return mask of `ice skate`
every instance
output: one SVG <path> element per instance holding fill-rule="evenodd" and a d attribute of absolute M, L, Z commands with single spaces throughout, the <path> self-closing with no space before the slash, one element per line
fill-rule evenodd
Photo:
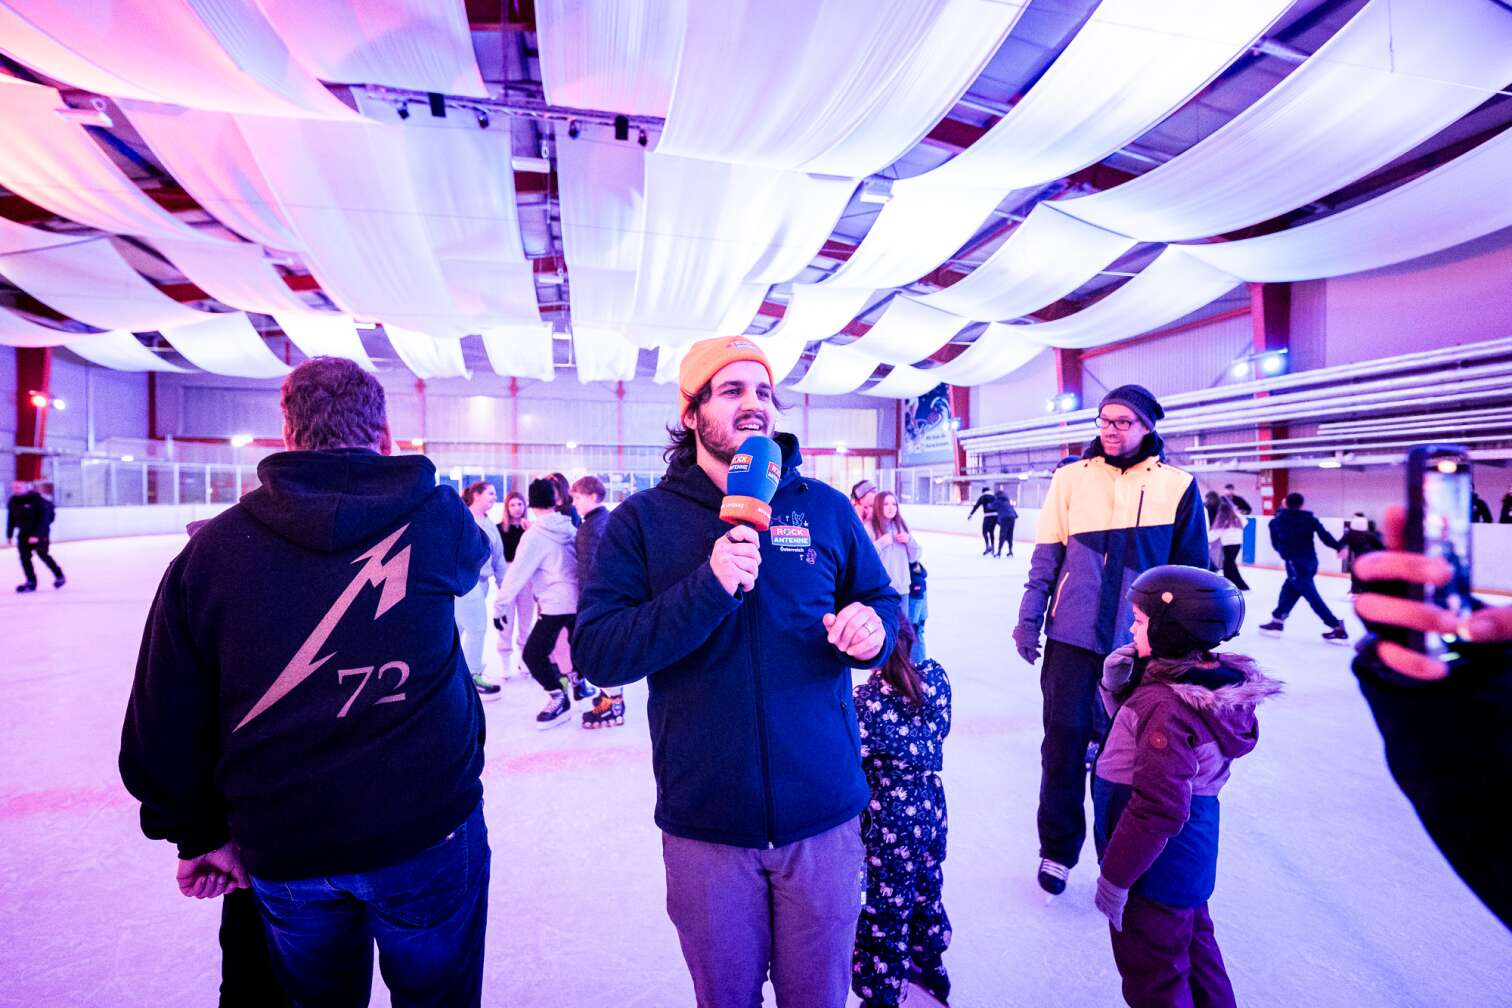
<path fill-rule="evenodd" d="M 1322 639 L 1329 642 L 1344 643 L 1348 642 L 1348 634 L 1344 625 L 1340 623 L 1327 632 L 1322 635 Z"/>
<path fill-rule="evenodd" d="M 546 704 L 536 717 L 536 725 L 537 729 L 545 730 L 565 723 L 570 716 L 571 708 L 571 703 L 564 691 L 554 690 L 549 694 Z"/>
<path fill-rule="evenodd" d="M 500 685 L 487 681 L 482 675 L 473 675 L 472 680 L 480 699 L 487 701 L 497 700 L 501 691 Z"/>
<path fill-rule="evenodd" d="M 1070 867 L 1049 859 L 1040 859 L 1038 870 L 1037 881 L 1041 889 L 1047 894 L 1047 898 L 1059 895 L 1065 890 Z"/>
<path fill-rule="evenodd" d="M 16 586 L 15 592 L 20 593 L 25 593 L 34 592 L 38 589 L 36 583 L 32 582 L 27 582 Z"/>
<path fill-rule="evenodd" d="M 587 729 L 597 729 L 624 725 L 624 702 L 622 696 L 612 696 L 606 693 L 599 693 L 593 707 L 582 715 L 582 728 Z"/>

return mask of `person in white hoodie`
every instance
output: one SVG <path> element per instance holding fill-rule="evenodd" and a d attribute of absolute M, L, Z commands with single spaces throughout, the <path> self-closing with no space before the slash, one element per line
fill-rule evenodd
<path fill-rule="evenodd" d="M 575 621 L 578 596 L 577 570 L 574 546 L 575 528 L 570 518 L 556 511 L 556 492 L 550 480 L 540 479 L 530 482 L 526 499 L 532 516 L 494 601 L 494 623 L 501 632 L 512 631 L 505 620 L 513 602 L 522 591 L 533 592 L 540 612 L 523 649 L 523 661 L 534 679 L 548 694 L 547 704 L 536 717 L 537 728 L 544 729 L 564 723 L 570 717 L 572 700 L 568 683 L 551 656 L 552 648 L 564 627 L 570 634 Z"/>

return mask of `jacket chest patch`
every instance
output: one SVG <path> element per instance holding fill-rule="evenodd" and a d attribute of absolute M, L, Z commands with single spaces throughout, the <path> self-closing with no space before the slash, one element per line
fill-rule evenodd
<path fill-rule="evenodd" d="M 811 532 L 802 513 L 793 513 L 775 519 L 769 530 L 771 544 L 780 552 L 801 555 L 808 564 L 816 564 L 817 557 L 813 547 Z"/>

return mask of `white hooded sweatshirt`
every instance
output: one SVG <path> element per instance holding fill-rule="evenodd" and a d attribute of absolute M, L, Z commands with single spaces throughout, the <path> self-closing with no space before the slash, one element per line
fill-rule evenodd
<path fill-rule="evenodd" d="M 521 538 L 514 559 L 510 564 L 494 601 L 494 617 L 499 618 L 509 610 L 509 606 L 521 591 L 532 591 L 542 615 L 563 615 L 576 613 L 578 590 L 574 545 L 575 529 L 570 518 L 556 511 L 533 516 L 532 523 Z"/>

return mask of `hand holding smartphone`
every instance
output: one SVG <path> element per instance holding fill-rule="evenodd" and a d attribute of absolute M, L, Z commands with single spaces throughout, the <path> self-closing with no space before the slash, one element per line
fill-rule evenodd
<path fill-rule="evenodd" d="M 1408 597 L 1416 601 L 1430 603 L 1448 611 L 1460 623 L 1472 613 L 1472 553 L 1471 514 L 1473 489 L 1471 460 L 1466 449 L 1454 445 L 1431 444 L 1416 447 L 1409 452 L 1407 470 L 1407 520 L 1404 545 L 1408 551 L 1443 560 L 1450 570 L 1449 581 L 1437 587 L 1408 582 Z M 1457 657 L 1458 636 L 1430 631 L 1412 631 L 1406 646 L 1449 664 Z"/>

